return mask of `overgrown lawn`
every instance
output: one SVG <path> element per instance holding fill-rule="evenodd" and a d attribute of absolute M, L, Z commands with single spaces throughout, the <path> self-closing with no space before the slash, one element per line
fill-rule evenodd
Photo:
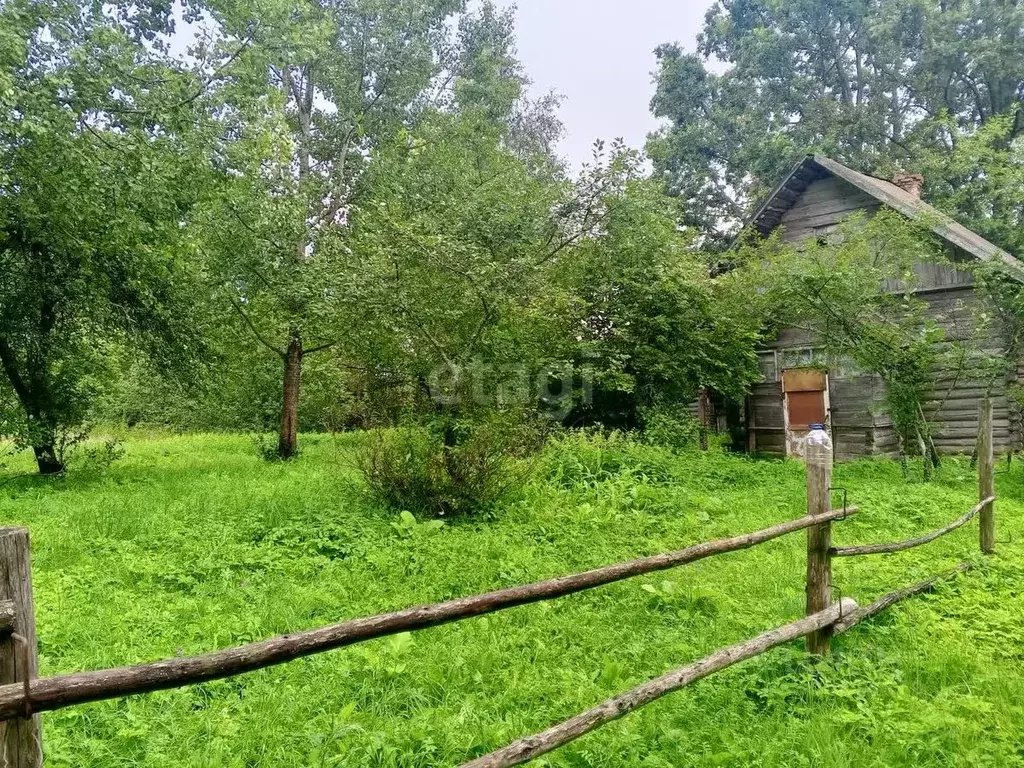
<path fill-rule="evenodd" d="M 303 458 L 290 465 L 262 463 L 245 437 L 192 436 L 130 441 L 126 458 L 106 471 L 86 471 L 59 481 L 20 479 L 0 488 L 0 521 L 31 528 L 43 675 L 111 667 L 209 651 L 347 619 L 551 577 L 760 528 L 803 514 L 803 474 L 800 465 L 713 454 L 682 454 L 622 441 L 565 440 L 549 447 L 521 496 L 485 520 L 414 526 L 362 499 L 352 467 L 356 438 L 305 437 Z M 325 766 L 449 767 L 553 724 L 633 685 L 802 615 L 805 538 L 797 535 L 756 549 L 565 599 L 347 649 L 233 679 L 126 700 L 88 705 L 43 716 L 49 768 Z M 1000 556 L 935 594 L 902 605 L 838 641 L 834 660 L 813 668 L 796 647 L 781 649 L 696 685 L 535 763 L 576 768 L 723 766 L 1024 766 L 1024 469 L 1017 465 L 998 477 Z M 905 483 L 896 464 L 875 461 L 840 467 L 836 479 L 863 514 L 835 527 L 839 544 L 908 538 L 951 521 L 977 503 L 977 482 L 966 461 L 948 461 L 933 484 Z M 862 602 L 965 561 L 979 561 L 976 524 L 924 549 L 896 556 L 837 562 L 837 591 Z"/>

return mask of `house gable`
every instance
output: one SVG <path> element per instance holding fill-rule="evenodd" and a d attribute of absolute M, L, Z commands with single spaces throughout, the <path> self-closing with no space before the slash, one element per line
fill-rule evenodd
<path fill-rule="evenodd" d="M 809 155 L 803 159 L 756 212 L 747 226 L 766 236 L 783 225 L 786 241 L 798 242 L 835 226 L 844 219 L 861 210 L 870 214 L 886 206 L 909 218 L 926 222 L 933 232 L 949 244 L 955 256 L 1000 264 L 1016 279 L 1024 281 L 1024 266 L 1015 258 L 982 237 L 893 183 L 863 174 L 822 155 Z"/>

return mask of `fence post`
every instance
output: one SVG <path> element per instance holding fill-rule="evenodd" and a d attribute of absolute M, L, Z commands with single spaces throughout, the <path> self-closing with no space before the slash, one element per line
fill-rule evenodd
<path fill-rule="evenodd" d="M 706 452 L 709 450 L 709 433 L 711 429 L 711 400 L 707 387 L 701 387 L 699 392 L 698 407 L 699 437 L 700 450 Z"/>
<path fill-rule="evenodd" d="M 808 616 L 824 611 L 832 605 L 831 521 L 808 529 L 808 546 L 806 592 L 806 610 Z M 806 461 L 807 483 L 807 511 L 809 516 L 816 517 L 831 511 L 831 487 L 833 464 L 832 450 L 829 446 L 808 443 Z M 815 655 L 827 655 L 830 651 L 832 631 L 830 627 L 807 636 L 807 651 Z"/>
<path fill-rule="evenodd" d="M 991 399 L 986 396 L 980 408 L 979 425 L 978 460 L 980 502 L 995 495 L 995 474 L 993 423 L 993 405 Z M 980 542 L 982 552 L 987 555 L 995 554 L 995 516 L 994 503 L 988 503 L 980 512 Z"/>
<path fill-rule="evenodd" d="M 25 682 L 37 676 L 37 652 L 28 529 L 20 528 L 0 528 L 0 603 L 8 603 L 8 611 L 13 608 L 13 632 L 0 629 L 0 685 Z M 0 768 L 39 768 L 42 764 L 41 718 L 26 711 L 29 716 L 0 723 Z"/>

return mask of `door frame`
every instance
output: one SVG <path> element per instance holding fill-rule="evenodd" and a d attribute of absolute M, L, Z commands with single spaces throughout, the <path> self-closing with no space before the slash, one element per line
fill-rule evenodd
<path fill-rule="evenodd" d="M 831 432 L 830 371 L 818 367 L 797 367 L 780 371 L 780 375 L 785 433 L 785 448 L 787 457 L 802 458 L 802 444 L 809 431 L 803 427 L 797 429 L 791 428 L 789 397 L 790 392 L 821 392 L 825 414 L 824 423 L 827 431 Z M 816 388 L 819 381 L 822 388 Z"/>

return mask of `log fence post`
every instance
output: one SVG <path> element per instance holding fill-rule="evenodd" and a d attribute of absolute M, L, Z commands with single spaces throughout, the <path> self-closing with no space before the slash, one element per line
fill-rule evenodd
<path fill-rule="evenodd" d="M 29 531 L 22 528 L 0 528 L 0 612 L 3 616 L 0 622 L 0 685 L 26 683 L 37 676 L 37 650 L 30 560 Z M 26 716 L 0 723 L 0 768 L 41 768 L 42 760 L 41 719 L 26 708 Z"/>
<path fill-rule="evenodd" d="M 978 461 L 980 502 L 995 496 L 995 474 L 993 414 L 993 404 L 990 398 L 986 397 L 981 404 L 979 418 Z M 980 544 L 982 552 L 986 555 L 995 555 L 996 534 L 994 502 L 990 502 L 982 508 L 980 515 Z"/>
<path fill-rule="evenodd" d="M 832 545 L 831 522 L 826 522 L 808 529 L 807 544 L 806 612 L 809 617 L 828 609 L 832 603 Z M 808 440 L 805 457 L 806 461 L 807 511 L 809 517 L 819 517 L 831 511 L 831 494 L 833 463 L 833 454 L 831 446 Z M 807 651 L 814 655 L 823 656 L 830 652 L 832 632 L 831 626 L 807 635 Z"/>
<path fill-rule="evenodd" d="M 706 387 L 702 387 L 699 392 L 698 405 L 699 439 L 700 450 L 704 452 L 709 451 L 709 434 L 711 430 L 711 415 L 712 407 L 710 394 Z"/>

